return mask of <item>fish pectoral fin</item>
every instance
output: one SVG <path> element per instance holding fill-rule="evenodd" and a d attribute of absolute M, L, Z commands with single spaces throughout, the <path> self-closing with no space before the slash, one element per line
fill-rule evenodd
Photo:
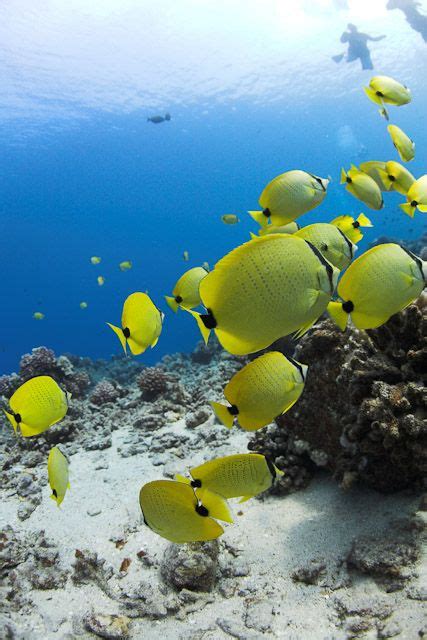
<path fill-rule="evenodd" d="M 403 281 L 407 287 L 408 289 L 412 287 L 416 281 L 416 278 L 413 276 L 409 275 L 405 273 L 401 273 L 401 276 Z"/>
<path fill-rule="evenodd" d="M 250 495 L 245 495 L 247 496 L 242 496 L 240 500 L 239 499 L 239 504 L 243 503 L 249 500 L 254 496 Z"/>
<path fill-rule="evenodd" d="M 164 296 L 166 302 L 171 310 L 177 313 L 179 306 L 174 297 L 168 296 Z"/>
<path fill-rule="evenodd" d="M 376 104 L 382 106 L 383 108 L 383 102 L 380 96 L 378 96 L 374 90 L 372 88 L 368 87 L 363 87 L 364 90 L 369 99 Z"/>
<path fill-rule="evenodd" d="M 231 524 L 234 522 L 227 500 L 221 495 L 206 488 L 196 489 L 196 496 L 208 510 L 209 516 Z"/>
<path fill-rule="evenodd" d="M 211 330 L 206 327 L 203 322 L 201 316 L 201 314 L 190 309 L 185 308 L 185 311 L 192 315 L 195 319 L 197 323 L 198 327 L 200 331 L 205 344 L 208 344 L 210 333 Z"/>
<path fill-rule="evenodd" d="M 123 333 L 122 329 L 112 324 L 107 322 L 106 324 L 112 329 L 119 339 L 125 353 L 126 356 L 127 354 L 127 341 Z"/>
<path fill-rule="evenodd" d="M 332 320 L 333 320 L 342 331 L 345 331 L 348 321 L 349 315 L 343 310 L 343 306 L 341 302 L 337 302 L 331 301 L 327 307 L 327 311 Z"/>
<path fill-rule="evenodd" d="M 234 416 L 229 412 L 228 407 L 220 403 L 211 401 L 210 404 L 218 420 L 225 426 L 230 430 L 233 426 L 234 420 Z"/>
<path fill-rule="evenodd" d="M 305 335 L 314 324 L 316 322 L 317 318 L 316 318 L 300 328 L 298 331 L 293 334 L 293 339 L 298 339 Z"/>
<path fill-rule="evenodd" d="M 268 224 L 268 219 L 266 215 L 264 215 L 263 211 L 248 211 L 248 213 L 262 228 L 266 228 Z"/>
<path fill-rule="evenodd" d="M 405 203 L 399 205 L 402 210 L 408 215 L 412 218 L 414 217 L 415 209 L 415 207 L 412 207 L 410 203 Z"/>

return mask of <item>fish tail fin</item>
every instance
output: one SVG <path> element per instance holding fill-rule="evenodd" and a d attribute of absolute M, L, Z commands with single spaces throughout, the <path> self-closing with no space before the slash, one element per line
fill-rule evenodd
<path fill-rule="evenodd" d="M 378 174 L 380 177 L 382 182 L 388 191 L 392 188 L 393 184 L 393 183 L 386 171 L 382 169 L 377 169 Z"/>
<path fill-rule="evenodd" d="M 231 524 L 234 522 L 231 513 L 227 500 L 221 495 L 206 488 L 201 488 L 196 491 L 197 497 L 208 510 L 209 516 Z"/>
<path fill-rule="evenodd" d="M 427 205 L 423 204 L 421 204 L 417 205 L 417 206 L 420 212 L 426 213 L 427 211 Z"/>
<path fill-rule="evenodd" d="M 371 221 L 365 214 L 362 213 L 358 216 L 357 221 L 360 225 L 360 226 L 367 227 L 373 227 L 373 225 Z"/>
<path fill-rule="evenodd" d="M 184 483 L 189 485 L 191 484 L 191 480 L 185 476 L 184 476 L 180 474 L 175 474 L 174 479 L 178 482 Z"/>
<path fill-rule="evenodd" d="M 346 171 L 342 168 L 341 170 L 340 179 L 340 184 L 342 184 L 346 183 L 347 175 Z"/>
<path fill-rule="evenodd" d="M 170 309 L 176 313 L 178 311 L 179 305 L 176 301 L 174 297 L 168 296 L 164 296 L 165 300 L 168 305 Z"/>
<path fill-rule="evenodd" d="M 263 228 L 265 228 L 268 224 L 268 218 L 264 215 L 263 211 L 248 211 L 249 215 Z"/>
<path fill-rule="evenodd" d="M 114 332 L 117 335 L 125 353 L 125 356 L 127 353 L 127 341 L 123 333 L 122 329 L 110 323 L 106 323 Z"/>
<path fill-rule="evenodd" d="M 403 203 L 405 204 L 400 204 L 400 208 L 408 215 L 412 218 L 414 217 L 415 209 L 410 203 Z"/>
<path fill-rule="evenodd" d="M 216 416 L 221 423 L 229 429 L 233 427 L 234 420 L 234 416 L 231 414 L 226 406 L 220 403 L 211 401 L 210 404 Z"/>
<path fill-rule="evenodd" d="M 368 87 L 364 87 L 363 89 L 370 100 L 376 104 L 381 106 L 382 107 L 383 107 L 383 103 L 381 99 L 372 88 Z"/>
<path fill-rule="evenodd" d="M 9 421 L 13 427 L 14 431 L 17 436 L 18 433 L 18 424 L 14 416 L 14 415 L 11 414 L 5 411 L 4 412 Z"/>
<path fill-rule="evenodd" d="M 200 314 L 190 309 L 184 309 L 194 317 L 196 321 L 204 341 L 206 345 L 207 344 L 209 339 L 210 333 L 211 330 L 207 328 L 203 322 L 202 318 Z"/>
<path fill-rule="evenodd" d="M 389 121 L 389 115 L 387 110 L 383 105 L 379 110 L 379 115 L 380 113 L 381 117 L 385 118 L 386 121 Z"/>
<path fill-rule="evenodd" d="M 332 319 L 343 332 L 346 329 L 348 320 L 348 314 L 344 311 L 342 302 L 333 302 L 333 301 L 328 304 L 327 309 L 328 313 Z"/>

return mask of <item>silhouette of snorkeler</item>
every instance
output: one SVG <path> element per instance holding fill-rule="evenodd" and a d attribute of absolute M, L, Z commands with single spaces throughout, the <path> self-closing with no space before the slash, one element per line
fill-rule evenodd
<path fill-rule="evenodd" d="M 418 9 L 421 5 L 420 3 L 415 0 L 388 0 L 386 7 L 388 10 L 399 9 L 403 12 L 410 27 L 414 30 L 420 33 L 425 42 L 427 42 L 427 16 L 420 13 Z"/>
<path fill-rule="evenodd" d="M 357 27 L 353 24 L 349 23 L 347 26 L 348 31 L 345 31 L 341 36 L 340 41 L 343 43 L 348 43 L 348 49 L 346 59 L 347 62 L 351 62 L 355 60 L 359 59 L 361 63 L 362 69 L 373 69 L 373 66 L 370 53 L 367 44 L 368 41 L 379 41 L 386 37 L 386 35 L 374 37 L 358 31 Z M 333 60 L 338 63 L 344 58 L 345 54 L 344 53 L 332 57 Z"/>

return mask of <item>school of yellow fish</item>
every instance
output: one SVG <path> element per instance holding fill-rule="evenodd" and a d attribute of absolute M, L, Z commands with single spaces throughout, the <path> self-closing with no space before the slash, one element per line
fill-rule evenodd
<path fill-rule="evenodd" d="M 248 213 L 259 225 L 258 233 L 220 259 L 210 272 L 207 263 L 191 268 L 179 277 L 170 295 L 164 296 L 168 307 L 176 313 L 180 308 L 194 318 L 206 343 L 212 330 L 224 349 L 235 355 L 253 354 L 268 347 L 279 338 L 292 334 L 297 337 L 303 336 L 326 311 L 343 332 L 350 321 L 360 330 L 378 327 L 419 297 L 426 284 L 427 264 L 400 245 L 391 243 L 377 245 L 354 259 L 364 229 L 374 226 L 363 212 L 356 219 L 349 215 L 341 215 L 326 223 L 315 223 L 301 228 L 296 219 L 324 202 L 330 180 L 302 170 L 289 170 L 276 177 L 265 186 L 259 198 L 260 209 Z M 176 544 L 215 539 L 225 533 L 221 523 L 233 523 L 229 499 L 247 500 L 268 489 L 282 473 L 264 455 L 249 453 L 218 458 L 188 470 L 188 476 L 177 474 L 174 480 L 157 480 L 144 484 L 140 491 L 139 500 L 144 521 L 154 532 Z M 229 429 L 235 424 L 248 431 L 261 429 L 292 407 L 303 392 L 309 366 L 271 350 L 255 358 L 234 375 L 224 388 L 224 402 L 211 401 L 212 410 L 220 423 Z M 349 193 L 376 212 L 384 207 L 383 194 L 394 190 L 406 199 L 399 207 L 412 218 L 417 210 L 427 213 L 427 174 L 417 178 L 397 160 L 380 161 L 374 160 L 341 171 L 341 181 Z M 11 397 L 6 415 L 16 433 L 23 437 L 37 436 L 61 420 L 67 413 L 69 397 L 50 376 L 38 376 L 24 383 Z M 125 353 L 139 355 L 156 345 L 161 335 L 164 315 L 147 293 L 135 292 L 124 301 L 120 325 L 107 323 L 116 335 Z M 409 89 L 389 76 L 375 76 L 365 89 L 367 96 L 380 107 L 380 114 L 389 122 L 389 112 L 385 105 L 402 106 L 412 101 Z M 60 506 L 69 486 L 68 461 L 57 446 L 49 452 L 47 468 L 52 497 Z M 415 144 L 405 132 L 394 124 L 388 124 L 387 129 L 400 160 L 406 163 L 415 157 Z M 227 226 L 241 222 L 236 214 L 223 214 L 220 220 Z M 121 271 L 132 269 L 132 262 L 128 260 L 118 264 Z M 100 265 L 101 257 L 91 256 L 90 263 Z M 98 286 L 104 286 L 105 277 L 97 275 Z M 189 251 L 183 250 L 183 261 L 190 261 Z M 40 320 L 45 316 L 35 311 L 34 318 Z M 80 308 L 87 309 L 87 302 L 80 302 Z"/>

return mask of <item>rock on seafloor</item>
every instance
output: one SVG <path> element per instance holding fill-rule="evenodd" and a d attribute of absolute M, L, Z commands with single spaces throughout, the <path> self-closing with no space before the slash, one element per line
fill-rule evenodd
<path fill-rule="evenodd" d="M 217 540 L 208 542 L 187 544 L 182 545 L 170 544 L 165 553 L 161 566 L 161 570 L 162 576 L 166 583 L 180 590 L 185 589 L 196 591 L 203 591 L 207 592 L 212 590 L 214 586 L 218 569 L 218 560 L 219 548 Z"/>

